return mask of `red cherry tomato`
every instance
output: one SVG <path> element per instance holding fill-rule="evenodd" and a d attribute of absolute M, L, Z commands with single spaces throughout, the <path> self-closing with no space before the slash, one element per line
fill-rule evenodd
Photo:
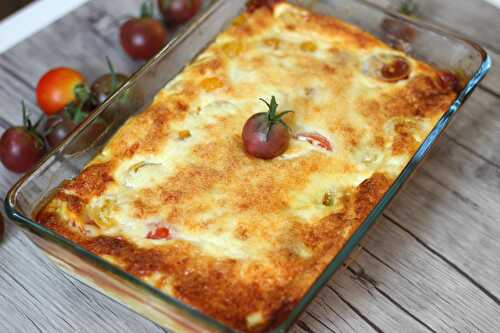
<path fill-rule="evenodd" d="M 60 67 L 51 70 L 44 74 L 37 85 L 36 92 L 37 103 L 46 114 L 51 115 L 60 111 L 68 104 L 76 99 L 76 96 L 74 91 L 76 86 L 84 83 L 85 80 L 82 74 L 70 68 Z"/>
<path fill-rule="evenodd" d="M 170 232 L 168 228 L 164 227 L 158 227 L 154 230 L 150 231 L 147 235 L 147 239 L 151 239 L 155 240 L 162 239 L 168 239 L 170 235 Z"/>
<path fill-rule="evenodd" d="M 165 28 L 162 23 L 155 19 L 146 17 L 147 18 L 134 18 L 127 21 L 121 26 L 120 33 L 120 39 L 122 47 L 131 58 L 141 60 L 148 60 L 161 50 L 165 45 L 167 41 L 167 33 Z"/>
<path fill-rule="evenodd" d="M 193 17 L 197 13 L 201 6 L 201 0 L 158 0 L 158 6 L 163 17 L 165 21 L 178 24 L 183 23 L 187 21 Z"/>
<path fill-rule="evenodd" d="M 315 133 L 300 133 L 295 135 L 296 140 L 305 141 L 313 145 L 320 147 L 329 151 L 333 151 L 332 145 L 331 144 L 329 140 L 325 137 L 319 134 Z"/>

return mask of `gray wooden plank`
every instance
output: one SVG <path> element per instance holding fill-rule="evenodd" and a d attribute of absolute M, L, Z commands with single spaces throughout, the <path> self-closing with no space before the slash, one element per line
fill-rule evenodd
<path fill-rule="evenodd" d="M 324 288 L 315 299 L 305 312 L 303 320 L 305 324 L 311 323 L 316 326 L 318 321 L 323 326 L 323 330 L 328 329 L 334 332 L 376 332 L 376 331 L 367 320 L 357 313 L 343 300 L 332 290 L 328 288 Z M 342 271 L 336 274 L 346 274 Z"/>
<path fill-rule="evenodd" d="M 486 50 L 490 57 L 493 65 L 491 67 L 487 75 L 484 80 L 480 83 L 480 87 L 484 87 L 484 88 L 494 92 L 497 94 L 500 94 L 500 53 L 491 50 L 487 48 Z"/>
<path fill-rule="evenodd" d="M 22 121 L 21 101 L 24 101 L 28 110 L 32 115 L 33 119 L 36 119 L 40 114 L 37 107 L 34 94 L 33 89 L 24 83 L 5 69 L 3 63 L 4 59 L 0 54 L 0 99 L 2 102 L 2 112 L 0 113 L 0 117 L 12 125 L 20 125 Z"/>
<path fill-rule="evenodd" d="M 103 49 L 107 49 L 103 46 L 113 45 L 113 48 L 121 52 L 117 47 L 116 40 L 113 40 L 113 34 L 109 32 L 116 28 L 112 20 L 108 16 L 119 18 L 121 14 L 124 7 L 114 8 L 111 2 L 100 2 L 94 1 L 89 4 L 90 8 L 87 14 L 83 14 L 79 9 L 74 15 L 76 17 L 75 21 L 69 20 L 67 27 L 63 29 L 63 33 L 53 40 L 52 45 L 55 46 L 62 42 L 69 43 L 69 49 L 72 48 L 82 53 L 83 60 L 76 57 L 70 52 L 61 51 L 57 49 L 44 48 L 44 45 L 40 45 L 40 43 L 29 46 L 18 45 L 22 50 L 21 54 L 37 54 L 37 58 L 40 47 L 44 58 L 50 58 L 44 65 L 37 65 L 35 61 L 29 64 L 24 63 L 17 57 L 0 58 L 0 64 L 3 64 L 3 60 L 5 59 L 9 66 L 19 73 L 25 73 L 22 78 L 25 80 L 32 80 L 33 76 L 33 73 L 39 73 L 40 76 L 46 69 L 60 64 L 61 58 L 67 60 L 69 65 L 79 68 L 84 68 L 84 73 L 91 78 L 104 70 L 104 63 L 100 61 L 100 59 L 90 62 L 89 59 L 85 60 L 87 56 L 87 49 L 92 49 L 89 44 L 83 45 L 77 45 L 73 44 L 71 36 L 74 30 L 73 29 L 81 24 L 86 25 L 85 21 L 87 17 L 93 17 L 91 24 L 96 26 L 97 31 L 105 31 L 99 39 L 102 39 L 102 43 L 98 46 Z M 397 306 L 383 306 L 389 303 L 393 304 L 381 292 L 377 297 L 381 300 L 381 304 L 376 304 L 364 305 L 359 308 L 366 310 L 373 310 L 374 307 L 377 311 L 366 311 L 366 314 L 377 319 L 381 318 L 380 322 L 385 325 L 382 327 L 395 328 L 405 328 L 410 330 L 415 328 L 414 321 L 405 317 L 403 323 L 408 324 L 409 325 L 402 325 L 400 317 L 404 314 Z M 346 323 L 345 327 L 339 329 L 339 319 L 334 321 L 335 326 L 327 321 L 335 315 L 330 312 L 320 312 L 324 310 L 321 306 L 321 296 L 312 306 L 309 310 L 312 315 L 317 316 L 318 320 L 306 313 L 305 318 L 303 321 L 308 327 L 312 327 L 316 331 L 328 331 L 337 329 L 340 331 L 348 331 L 348 326 Z M 359 319 L 359 315 L 350 308 L 346 303 L 342 301 L 339 304 L 339 296 L 335 294 L 336 297 L 333 301 L 331 296 L 326 298 L 325 304 L 333 305 L 336 312 L 339 307 L 347 308 L 347 314 L 343 314 L 338 318 L 348 318 L 348 323 L 352 325 L 358 325 L 358 331 L 365 331 L 361 328 L 366 328 L 366 322 Z M 352 302 L 352 288 L 356 292 L 358 292 L 359 285 L 355 283 L 350 284 L 343 280 L 348 279 L 352 279 L 348 276 L 342 276 L 341 281 L 346 282 L 346 285 L 353 287 L 345 290 L 344 297 L 346 297 L 346 301 Z M 6 310 L 13 310 L 16 314 L 17 319 L 22 320 L 23 316 L 22 312 L 16 312 L 20 307 L 14 299 L 11 307 Z M 36 326 L 28 321 L 24 320 L 27 324 L 21 328 L 28 332 L 36 332 Z M 88 308 L 83 308 L 78 315 L 87 318 L 84 320 L 94 320 L 98 323 L 100 322 L 100 318 L 91 318 L 87 317 Z M 126 62 L 124 63 L 117 63 L 117 67 L 122 70 L 122 68 L 132 68 L 136 64 Z M 100 328 L 99 332 L 114 331 L 114 330 L 105 324 Z M 15 92 L 24 89 L 28 92 L 27 88 L 18 87 L 20 88 L 9 92 L 8 96 L 12 95 Z M 87 37 L 87 39 L 90 43 L 94 43 L 95 36 L 92 34 Z M 89 290 L 84 292 L 92 298 L 96 297 L 93 291 Z M 57 287 L 66 282 L 57 280 L 54 284 Z M 43 321 L 45 318 L 41 318 L 37 325 L 45 325 Z M 366 299 L 353 297 L 358 302 L 365 301 Z M 432 235 L 425 234 L 424 238 L 427 242 L 427 237 L 431 237 Z M 58 34 L 59 29 L 54 29 L 53 33 Z M 104 299 L 102 304 L 108 304 L 108 300 Z M 36 276 L 36 272 L 29 272 L 32 276 Z M 119 61 L 125 59 L 123 56 L 119 56 Z M 69 313 L 68 316 L 71 320 L 75 320 Z M 109 6 L 104 11 L 102 11 L 103 6 Z M 51 38 L 52 34 L 48 34 L 51 36 L 44 36 L 44 38 Z M 57 57 L 51 58 L 52 54 L 57 54 Z M 97 59 L 97 55 L 93 52 L 94 59 Z M 443 169 L 446 169 L 446 162 L 443 167 L 439 166 Z M 370 296 L 368 292 L 366 296 L 368 300 Z M 142 330 L 135 328 L 137 333 Z M 12 117 L 12 121 L 15 121 L 16 117 Z M 488 172 L 493 172 L 492 169 L 488 169 Z M 462 186 L 467 186 L 467 183 L 463 183 Z M 113 15 L 106 14 L 111 11 Z M 403 257 L 401 260 L 405 261 L 407 259 Z M 14 84 L 20 84 L 15 80 Z M 299 327 L 297 327 L 298 330 L 304 330 Z M 128 331 L 125 327 L 122 331 Z M 75 325 L 72 321 L 70 325 Z M 0 94 L 2 89 L 0 85 Z M 71 25 L 75 25 L 72 29 Z M 17 248 L 21 248 L 20 244 Z M 465 156 L 466 160 L 469 157 Z M 10 255 L 15 255 L 15 252 Z M 466 251 L 464 256 L 467 256 Z M 73 19 L 75 17 L 69 16 Z M 488 134 L 492 137 L 494 135 Z M 57 328 L 51 327 L 55 330 Z M 86 329 L 82 328 L 84 332 Z M 87 6 L 81 8 L 87 8 Z M 2 96 L 2 100 L 5 100 Z"/>
<path fill-rule="evenodd" d="M 21 231 L 9 224 L 7 228 L 6 238 L 2 244 L 2 250 L 0 254 L 0 299 L 0 332 L 35 332 L 38 327 L 42 332 L 114 332 L 118 331 L 143 332 L 163 332 L 156 325 L 144 319 L 121 305 L 110 300 L 63 273 L 35 248 Z M 20 319 L 20 314 L 26 318 Z"/>
<path fill-rule="evenodd" d="M 314 333 L 318 332 L 327 333 L 336 333 L 340 331 L 334 331 L 320 320 L 320 319 L 313 317 L 309 314 L 305 314 L 302 318 L 298 320 L 296 325 L 292 328 L 290 332 L 295 333 Z"/>
<path fill-rule="evenodd" d="M 19 100 L 26 100 L 28 107 L 36 111 L 36 104 L 33 91 L 38 78 L 48 69 L 62 64 L 79 69 L 90 80 L 107 70 L 103 61 L 103 49 L 111 57 L 117 69 L 124 72 L 132 72 L 139 64 L 124 57 L 117 38 L 119 20 L 124 16 L 136 10 L 137 1 L 123 1 L 119 7 L 111 2 L 101 2 L 93 1 L 61 19 L 0 57 L 0 99 L 6 102 L 4 110 L 10 110 L 1 115 L 10 123 L 15 124 L 19 122 L 18 111 Z M 119 330 L 132 332 L 153 331 L 150 323 L 111 301 L 77 281 L 53 270 L 52 265 L 31 245 L 24 249 L 19 242 L 30 242 L 11 224 L 5 242 L 7 251 L 2 252 L 0 259 L 5 265 L 4 271 L 0 271 L 0 276 L 41 276 L 53 280 L 50 284 L 45 283 L 43 289 L 32 295 L 25 294 L 35 288 L 27 281 L 18 279 L 18 284 L 7 288 L 10 299 L 5 299 L 6 311 L 13 311 L 17 315 L 2 319 L 5 331 L 60 331 L 75 330 L 81 332 L 114 332 L 118 327 L 110 326 L 105 317 L 108 312 L 116 314 L 114 319 L 129 318 L 134 324 L 124 323 Z M 361 319 L 341 301 L 337 300 L 335 317 L 343 316 L 342 322 L 366 331 L 366 323 Z M 0 185 L 3 194 L 19 176 L 0 168 Z M 30 273 L 22 270 L 27 268 L 17 259 L 11 248 L 21 248 L 26 260 L 31 260 Z M 40 299 L 44 306 L 48 300 L 52 300 L 42 317 L 34 308 L 41 305 L 33 299 Z M 311 327 L 325 329 L 324 325 L 310 315 L 306 315 L 305 321 L 309 321 Z M 18 288 L 27 289 L 19 300 L 11 296 L 19 294 Z M 37 61 L 28 62 L 24 61 L 30 54 L 36 54 Z M 64 290 L 66 302 L 60 303 L 61 296 L 59 290 Z M 83 297 L 86 302 L 70 303 Z M 60 305 L 70 310 L 60 312 Z M 78 39 L 72 36 L 78 30 Z M 94 308 L 102 309 L 102 313 L 96 312 Z"/>
<path fill-rule="evenodd" d="M 497 134 L 500 133 L 500 98 L 482 89 L 480 89 L 473 94 L 459 113 L 447 132 L 447 135 L 454 141 L 465 147 L 472 152 L 479 155 L 495 164 L 500 165 L 500 136 Z"/>
<path fill-rule="evenodd" d="M 135 70 L 140 63 L 130 60 L 122 51 L 118 38 L 119 24 L 118 15 L 123 16 L 137 10 L 137 1 L 129 0 L 120 1 L 119 7 L 113 2 L 103 2 L 94 0 L 68 14 L 24 41 L 18 44 L 8 51 L 2 54 L 0 64 L 4 63 L 26 81 L 31 82 L 33 87 L 36 85 L 38 78 L 50 68 L 61 66 L 68 66 L 80 70 L 90 81 L 96 78 L 99 74 L 107 72 L 107 68 L 104 57 L 108 55 L 115 65 L 116 69 L 127 73 Z M 36 57 L 36 61 L 27 61 L 25 60 Z M 114 8 L 105 9 L 112 4 Z M 74 38 L 77 33 L 79 38 Z"/>
<path fill-rule="evenodd" d="M 469 37 L 480 42 L 486 46 L 496 48 L 500 45 L 500 27 L 498 24 L 498 18 L 500 15 L 500 8 L 497 7 L 483 0 L 474 1 L 466 0 L 419 0 L 413 2 L 417 4 L 417 10 L 416 17 L 435 24 Z M 390 7 L 397 10 L 405 0 L 370 0 Z"/>
<path fill-rule="evenodd" d="M 497 7 L 483 0 L 467 1 L 469 0 L 421 0 L 419 1 L 413 1 L 418 5 L 418 10 L 416 14 L 417 18 L 433 24 L 445 30 L 452 31 L 459 34 L 464 35 L 470 39 L 479 43 L 486 49 L 491 58 L 494 65 L 481 85 L 500 94 L 500 66 L 494 64 L 500 64 L 500 26 L 497 21 L 500 16 L 500 8 Z M 398 10 L 404 0 L 369 0 L 375 3 L 394 10 Z"/>
<path fill-rule="evenodd" d="M 31 242 L 18 227 L 6 219 L 2 209 L 6 226 L 5 236 L 0 246 L 0 332 L 114 332 L 118 331 L 143 332 L 164 332 L 159 327 L 73 278 L 66 275 L 51 263 Z M 0 196 L 4 197 L 6 191 L 21 175 L 10 172 L 0 165 Z M 5 130 L 0 126 L 0 135 Z"/>
<path fill-rule="evenodd" d="M 118 39 L 120 17 L 137 11 L 137 1 L 129 0 L 120 1 L 120 7 L 111 2 L 92 1 L 67 15 L 0 55 L 0 99 L 5 102 L 1 116 L 13 123 L 18 123 L 20 112 L 19 106 L 20 100 L 25 100 L 34 114 L 38 114 L 34 90 L 39 79 L 45 72 L 54 67 L 65 66 L 77 69 L 91 82 L 99 76 L 108 72 L 105 57 L 108 56 L 114 64 L 116 70 L 128 74 L 134 72 L 141 63 L 130 60 L 123 52 Z M 74 38 L 77 32 L 79 38 Z"/>
<path fill-rule="evenodd" d="M 347 270 L 340 274 L 336 274 L 327 287 L 339 297 L 346 301 L 352 309 L 368 318 L 373 328 L 380 332 L 426 332 L 430 331 L 424 325 L 408 315 L 388 298 L 377 290 L 368 288 L 355 276 Z"/>
<path fill-rule="evenodd" d="M 469 101 L 448 131 L 449 141 L 441 144 L 438 150 L 449 151 L 449 145 L 455 146 L 451 151 L 461 151 L 461 155 L 451 161 L 454 171 L 465 169 L 461 164 L 466 164 L 469 172 L 475 170 L 473 175 L 464 179 L 461 173 L 452 173 L 455 177 L 441 177 L 442 174 L 448 175 L 447 168 L 450 163 L 445 157 L 425 168 L 437 176 L 417 189 L 415 184 L 423 183 L 420 175 L 407 187 L 415 191 L 405 199 L 406 190 L 391 207 L 389 215 L 409 226 L 409 231 L 413 233 L 416 228 L 418 239 L 449 260 L 454 270 L 454 275 L 474 279 L 471 284 L 485 289 L 493 303 L 484 308 L 486 312 L 493 313 L 498 316 L 498 290 L 494 281 L 500 272 L 500 260 L 491 253 L 500 253 L 494 241 L 500 230 L 495 218 L 498 214 L 498 197 L 498 168 L 487 161 L 491 160 L 498 165 L 498 140 L 499 118 L 497 114 L 499 100 L 497 96 L 478 90 Z M 500 78 L 498 66 L 494 67 L 482 85 L 498 93 Z M 474 183 L 482 173 L 484 183 L 495 184 L 490 191 L 477 198 L 476 193 L 484 193 L 475 184 L 471 187 L 469 183 Z M 461 323 L 462 327 L 468 324 L 468 328 L 463 330 L 479 331 L 467 314 L 473 311 L 465 311 L 465 323 Z M 439 185 L 431 184 L 437 180 L 442 179 L 442 183 L 450 185 L 438 193 L 434 188 Z M 398 258 L 406 265 L 410 264 L 412 257 L 398 254 Z M 422 210 L 429 210 L 428 204 L 441 210 L 437 215 L 435 210 L 426 215 Z M 481 155 L 473 160 L 475 165 L 471 166 L 469 153 Z M 456 206 L 457 196 L 468 204 Z M 438 300 L 443 297 L 441 287 L 435 292 L 439 294 Z M 393 293 L 392 297 L 401 297 L 401 291 Z M 443 283 L 447 278 L 440 277 L 435 280 Z M 405 309 L 412 308 L 412 303 L 405 303 Z M 490 53 L 494 60 L 500 57 L 495 53 Z M 386 243 L 392 244 L 393 239 L 384 239 Z M 440 200 L 444 197 L 448 197 L 445 204 Z M 465 194 L 460 193 L 465 189 L 471 189 Z M 491 198 L 490 202 L 481 199 L 485 197 Z M 443 319 L 436 316 L 437 323 Z M 485 294 L 480 288 L 477 292 Z M 429 323 L 429 318 L 425 318 L 425 322 Z M 403 210 L 405 214 L 396 213 Z M 495 331 L 490 327 L 487 331 Z M 428 205 L 422 205 L 424 200 Z M 445 324 L 450 325 L 449 319 Z"/>
<path fill-rule="evenodd" d="M 162 332 L 163 330 L 129 310 L 61 272 L 55 267 L 35 248 L 18 228 L 7 222 L 7 230 L 0 254 L 0 300 L 0 332 L 65 332 L 69 331 L 86 332 L 113 332 L 117 331 L 144 332 Z M 125 57 L 119 47 L 117 36 L 117 23 L 115 18 L 105 13 L 126 13 L 132 6 L 137 7 L 137 1 L 121 1 L 120 10 L 98 10 L 104 2 L 94 1 L 67 16 L 0 56 L 0 100 L 2 100 L 2 115 L 8 123 L 2 122 L 3 126 L 20 123 L 20 113 L 19 100 L 24 99 L 30 109 L 37 113 L 34 94 L 34 88 L 39 77 L 50 68 L 63 65 L 80 69 L 90 80 L 107 71 L 104 58 L 106 54 L 111 57 L 117 70 L 129 73 L 139 65 Z M 4 167 L 0 166 L 0 192 L 3 196 L 19 175 L 7 171 Z M 35 54 L 37 61 L 25 61 L 32 58 Z M 74 38 L 75 31 L 79 32 L 78 38 Z"/>
<path fill-rule="evenodd" d="M 470 277 L 479 285 L 485 288 L 497 302 L 500 295 L 500 287 L 497 282 L 497 278 L 500 274 L 500 257 L 496 254 L 500 253 L 500 226 L 497 221 L 500 214 L 500 168 L 472 154 L 464 148 L 444 137 L 439 147 L 432 152 L 431 156 L 418 173 L 408 184 L 385 213 L 401 224 L 430 248 L 439 253 L 466 275 Z"/>
<path fill-rule="evenodd" d="M 500 325 L 500 305 L 481 291 L 477 286 L 459 273 L 455 269 L 430 250 L 425 247 L 410 234 L 386 218 L 382 218 L 376 226 L 370 232 L 363 243 L 364 253 L 359 256 L 356 261 L 358 265 L 351 265 L 354 272 L 359 272 L 361 268 L 366 275 L 370 277 L 373 282 L 365 281 L 364 287 L 384 293 L 411 314 L 436 332 L 454 331 L 463 332 L 495 332 Z"/>

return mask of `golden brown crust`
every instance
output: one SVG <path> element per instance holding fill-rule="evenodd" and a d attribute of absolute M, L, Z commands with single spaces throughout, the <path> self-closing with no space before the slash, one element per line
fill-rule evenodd
<path fill-rule="evenodd" d="M 370 57 L 382 54 L 404 56 L 365 32 L 333 18 L 317 15 L 287 4 L 274 4 L 270 6 L 257 5 L 237 19 L 218 39 L 159 94 L 148 110 L 130 119 L 77 178 L 65 183 L 36 217 L 37 221 L 98 255 L 110 258 L 122 268 L 214 318 L 240 331 L 257 332 L 279 325 L 378 202 L 438 119 L 448 108 L 455 95 L 452 89 L 440 83 L 439 73 L 427 65 L 407 57 L 413 72 L 400 82 L 385 82 L 365 68 Z M 285 154 L 269 162 L 247 156 L 242 148 L 241 129 L 248 116 L 263 110 L 258 99 L 276 95 L 281 108 L 295 110 L 286 118 L 296 135 L 302 132 L 318 133 L 330 140 L 334 151 L 327 151 L 294 138 Z M 149 239 L 146 235 L 159 226 L 168 228 L 170 235 L 166 240 Z M 324 205 L 325 193 L 333 197 L 331 205 Z"/>
<path fill-rule="evenodd" d="M 90 165 L 82 171 L 81 175 L 74 180 L 67 182 L 64 186 L 65 190 L 81 198 L 81 200 L 87 201 L 89 198 L 101 195 L 105 190 L 109 183 L 113 182 L 113 178 L 111 175 L 111 165 L 110 161 L 105 163 Z"/>

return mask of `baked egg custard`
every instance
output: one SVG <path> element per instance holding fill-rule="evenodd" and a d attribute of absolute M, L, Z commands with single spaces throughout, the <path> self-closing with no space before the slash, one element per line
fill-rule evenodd
<path fill-rule="evenodd" d="M 350 24 L 283 2 L 274 5 L 254 8 L 241 14 L 210 46 L 159 92 L 147 110 L 129 119 L 78 177 L 63 183 L 55 194 L 37 214 L 37 221 L 179 300 L 237 330 L 248 332 L 260 332 L 279 325 L 367 216 L 405 166 L 439 119 L 448 109 L 456 95 L 445 74 L 390 47 L 371 35 Z M 253 114 L 267 111 L 260 98 L 269 101 L 273 95 L 281 110 L 294 110 L 285 116 L 291 138 L 286 150 L 277 157 L 265 160 L 246 154 L 242 140 L 242 127 Z"/>

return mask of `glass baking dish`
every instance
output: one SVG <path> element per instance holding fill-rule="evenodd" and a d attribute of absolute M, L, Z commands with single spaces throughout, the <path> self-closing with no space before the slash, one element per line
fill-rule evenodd
<path fill-rule="evenodd" d="M 245 7 L 246 0 L 216 0 L 158 54 L 135 73 L 126 84 L 101 106 L 72 133 L 66 140 L 43 159 L 35 168 L 16 183 L 6 197 L 5 206 L 8 216 L 27 231 L 28 235 L 60 268 L 162 326 L 177 332 L 233 332 L 233 330 L 169 296 L 33 221 L 32 216 L 37 209 L 63 180 L 77 176 L 85 165 L 102 147 L 128 117 L 145 109 L 159 90 L 173 78 L 223 30 Z M 360 27 L 397 48 L 403 49 L 412 56 L 432 64 L 438 68 L 458 73 L 465 83 L 464 87 L 393 184 L 366 219 L 285 319 L 272 328 L 272 332 L 282 332 L 287 331 L 308 304 L 342 264 L 421 161 L 455 114 L 488 71 L 491 62 L 485 51 L 476 44 L 454 35 L 440 31 L 424 23 L 413 21 L 389 12 L 363 0 L 335 0 L 303 1 L 296 0 L 291 2 L 307 7 L 314 11 L 336 17 Z M 98 131 L 94 125 L 104 119 L 108 128 Z"/>

